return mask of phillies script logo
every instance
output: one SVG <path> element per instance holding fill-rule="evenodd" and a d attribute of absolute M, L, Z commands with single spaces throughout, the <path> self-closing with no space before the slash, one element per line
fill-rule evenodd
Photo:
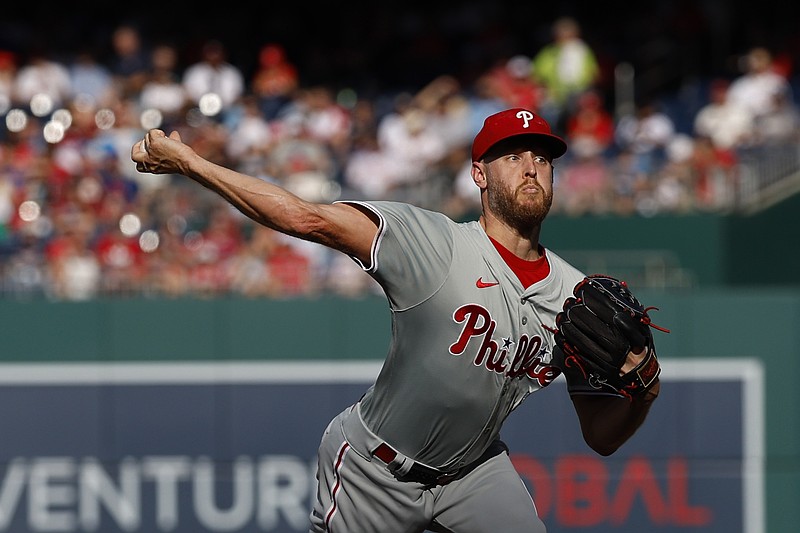
<path fill-rule="evenodd" d="M 545 344 L 541 336 L 537 335 L 530 337 L 523 334 L 516 342 L 509 338 L 502 339 L 502 345 L 492 338 L 496 327 L 496 322 L 492 320 L 487 309 L 475 304 L 467 304 L 457 309 L 452 316 L 457 323 L 463 323 L 463 327 L 457 341 L 450 346 L 449 350 L 452 355 L 461 356 L 472 338 L 480 338 L 480 345 L 473 361 L 476 366 L 484 366 L 490 371 L 515 377 L 525 374 L 539 383 L 542 388 L 552 382 L 559 375 L 559 369 L 542 363 L 539 353 L 544 350 Z"/>

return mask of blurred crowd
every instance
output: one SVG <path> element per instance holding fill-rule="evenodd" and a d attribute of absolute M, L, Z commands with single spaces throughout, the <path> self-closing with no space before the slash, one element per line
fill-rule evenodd
<path fill-rule="evenodd" d="M 556 161 L 554 213 L 570 216 L 601 214 L 632 216 L 728 211 L 736 205 L 741 158 L 767 153 L 773 147 L 787 148 L 796 157 L 800 116 L 791 85 L 791 66 L 775 60 L 770 50 L 757 46 L 743 54 L 737 76 L 706 80 L 704 98 L 681 120 L 661 98 L 630 98 L 628 108 L 600 82 L 602 68 L 575 20 L 565 17 L 553 22 L 551 43 L 532 53 L 498 58 L 494 65 L 469 82 L 442 72 L 418 90 L 364 96 L 352 88 L 303 83 L 302 72 L 280 43 L 267 43 L 256 49 L 258 67 L 250 74 L 228 60 L 225 43 L 211 38 L 203 44 L 200 58 L 185 65 L 178 45 L 145 42 L 135 26 L 118 26 L 111 39 L 111 59 L 100 62 L 90 49 L 66 61 L 52 59 L 45 50 L 32 50 L 24 56 L 0 50 L 0 112 L 6 121 L 0 128 L 0 294 L 6 298 L 43 297 L 60 300 L 84 300 L 104 296 L 208 297 L 224 295 L 282 298 L 330 293 L 356 297 L 376 291 L 375 283 L 348 258 L 256 225 L 210 192 L 182 177 L 139 174 L 130 159 L 130 148 L 150 127 L 176 131 L 201 155 L 220 164 L 281 185 L 306 198 L 319 201 L 382 199 L 408 201 L 467 221 L 479 211 L 479 195 L 469 176 L 469 143 L 488 114 L 511 106 L 528 107 L 545 117 L 570 146 L 567 155 Z"/>

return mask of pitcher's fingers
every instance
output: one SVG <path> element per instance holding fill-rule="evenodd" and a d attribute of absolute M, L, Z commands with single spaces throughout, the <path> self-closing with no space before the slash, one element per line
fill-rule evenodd
<path fill-rule="evenodd" d="M 131 159 L 135 162 L 140 162 L 149 155 L 145 146 L 145 141 L 143 140 L 132 145 L 131 152 Z"/>

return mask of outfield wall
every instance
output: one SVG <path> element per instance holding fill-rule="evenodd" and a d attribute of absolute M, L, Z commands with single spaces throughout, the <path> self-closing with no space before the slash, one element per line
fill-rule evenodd
<path fill-rule="evenodd" d="M 378 361 L 242 362 L 0 363 L 0 425 L 5 432 L 0 455 L 0 531 L 196 533 L 241 532 L 297 533 L 307 531 L 308 511 L 314 498 L 315 447 L 331 416 L 358 398 L 380 370 Z M 622 533 L 703 531 L 707 533 L 764 532 L 763 371 L 759 361 L 740 358 L 733 364 L 721 359 L 664 360 L 664 394 L 651 412 L 649 423 L 611 458 L 599 457 L 583 443 L 562 378 L 520 405 L 505 424 L 503 435 L 511 450 L 511 458 L 534 497 L 539 513 L 551 533 L 617 531 Z M 713 401 L 696 403 L 696 397 L 713 396 Z"/>
<path fill-rule="evenodd" d="M 544 244 L 560 251 L 581 268 L 588 266 L 580 261 L 588 255 L 604 262 L 610 262 L 618 276 L 628 277 L 628 268 L 633 273 L 642 268 L 642 263 L 655 259 L 669 269 L 677 269 L 694 287 L 735 286 L 798 286 L 797 273 L 800 269 L 800 248 L 795 245 L 798 212 L 800 208 L 800 195 L 796 195 L 763 212 L 752 215 L 735 214 L 724 216 L 705 214 L 645 217 L 589 216 L 582 217 L 550 216 L 544 223 L 542 237 Z"/>
<path fill-rule="evenodd" d="M 23 481 L 34 474 L 57 476 L 78 472 L 99 473 L 90 453 L 81 451 L 85 438 L 94 443 L 119 438 L 102 422 L 105 398 L 123 398 L 127 414 L 141 425 L 116 430 L 136 433 L 148 425 L 148 414 L 162 405 L 113 382 L 137 375 L 129 363 L 182 363 L 187 377 L 202 371 L 203 365 L 301 362 L 326 375 L 335 363 L 348 360 L 354 381 L 341 392 L 320 389 L 311 400 L 334 410 L 357 395 L 366 382 L 361 365 L 376 369 L 385 351 L 389 332 L 389 313 L 383 298 L 356 300 L 321 298 L 312 301 L 208 300 L 120 300 L 85 303 L 51 302 L 0 302 L 0 332 L 3 337 L 0 386 L 6 396 L 3 413 L 5 451 L 9 454 L 12 441 L 18 447 L 14 455 L 4 455 L 5 467 L 0 488 L 0 532 L 4 523 L 2 502 L 21 502 Z M 737 461 L 763 464 L 763 476 L 738 488 L 743 495 L 763 481 L 763 520 L 769 532 L 793 531 L 800 515 L 800 393 L 794 382 L 800 362 L 800 290 L 740 290 L 640 293 L 642 300 L 661 309 L 652 313 L 655 322 L 672 330 L 672 334 L 655 333 L 660 355 L 667 365 L 665 375 L 678 380 L 672 389 L 666 389 L 657 439 L 651 436 L 652 427 L 639 437 L 637 447 L 644 443 L 652 460 L 639 464 L 606 462 L 610 484 L 619 476 L 650 471 L 667 484 L 685 465 L 708 473 Z M 75 454 L 50 450 L 43 444 L 39 455 L 9 425 L 18 424 L 46 444 L 73 426 L 62 417 L 31 416 L 40 422 L 27 423 L 25 406 L 48 413 L 48 406 L 62 406 L 63 382 L 55 388 L 38 389 L 30 381 L 37 368 L 68 380 L 69 370 L 88 363 L 96 378 L 107 376 L 112 386 L 98 382 L 85 391 L 82 403 L 99 417 L 69 440 Z M 762 452 L 750 458 L 740 442 L 741 457 L 724 450 L 711 457 L 699 457 L 710 437 L 737 433 L 746 411 L 765 428 Z M 701 527 L 714 505 L 697 500 L 705 486 L 671 487 L 685 522 L 664 521 L 663 531 L 714 531 Z M 189 462 L 171 466 L 201 473 L 209 466 L 201 460 L 205 450 L 192 454 L 192 440 L 186 441 L 179 431 L 161 427 L 174 437 L 174 447 L 130 458 L 130 474 L 141 473 L 168 454 L 182 457 Z M 763 375 L 762 400 L 754 409 L 726 399 L 731 392 L 704 385 L 714 367 L 725 376 Z M 200 426 L 211 419 L 228 431 L 226 411 L 211 410 L 200 389 L 168 402 L 194 405 L 192 422 Z M 651 497 L 640 511 L 655 521 L 670 506 L 658 508 L 660 491 L 634 492 L 632 497 Z M 271 472 L 270 468 L 293 468 L 292 463 L 258 464 L 258 448 L 250 442 L 253 464 L 244 460 L 241 471 Z M 266 416 L 289 421 L 289 433 L 301 430 L 303 421 L 289 416 L 295 411 L 290 407 L 267 411 Z M 109 511 L 99 503 L 80 516 L 89 526 Z M 574 452 L 580 437 L 561 425 L 559 431 Z M 535 472 L 551 472 L 558 463 L 525 463 Z M 758 533 L 759 520 L 742 518 L 746 533 Z M 42 466 L 39 459 L 54 454 L 62 459 L 53 466 Z M 269 372 L 292 376 L 293 367 L 271 366 Z M 716 366 L 693 367 L 692 363 L 716 361 Z M 603 463 L 584 460 L 588 468 L 602 468 Z M 214 375 L 223 381 L 232 366 Z M 106 516 L 106 521 L 126 519 L 124 512 L 118 517 Z M 175 420 L 187 420 L 186 414 L 174 412 Z M 264 524 L 274 519 L 267 507 Z M 240 393 L 222 394 L 226 402 Z M 636 520 L 639 514 L 625 514 L 626 520 Z M 227 440 L 213 449 L 233 446 Z M 225 521 L 222 514 L 205 518 Z M 302 395 L 294 382 L 291 393 Z M 161 517 L 167 526 L 174 517 Z M 26 381 L 35 388 L 20 388 Z M 525 405 L 537 403 L 535 395 Z M 730 511 L 740 517 L 741 508 Z"/>

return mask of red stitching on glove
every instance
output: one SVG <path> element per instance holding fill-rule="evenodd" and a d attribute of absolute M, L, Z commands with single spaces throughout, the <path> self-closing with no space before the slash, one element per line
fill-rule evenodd
<path fill-rule="evenodd" d="M 642 319 L 641 317 L 641 322 L 647 326 L 653 327 L 653 328 L 666 333 L 670 333 L 670 330 L 659 326 L 652 323 L 651 319 L 648 314 L 647 314 L 649 310 L 659 310 L 659 308 L 654 306 L 644 308 Z"/>
<path fill-rule="evenodd" d="M 565 366 L 569 367 L 574 366 L 569 363 L 572 361 L 582 373 L 584 379 L 588 379 L 587 373 L 580 360 L 577 356 L 573 355 L 569 355 L 569 356 L 565 358 Z"/>

